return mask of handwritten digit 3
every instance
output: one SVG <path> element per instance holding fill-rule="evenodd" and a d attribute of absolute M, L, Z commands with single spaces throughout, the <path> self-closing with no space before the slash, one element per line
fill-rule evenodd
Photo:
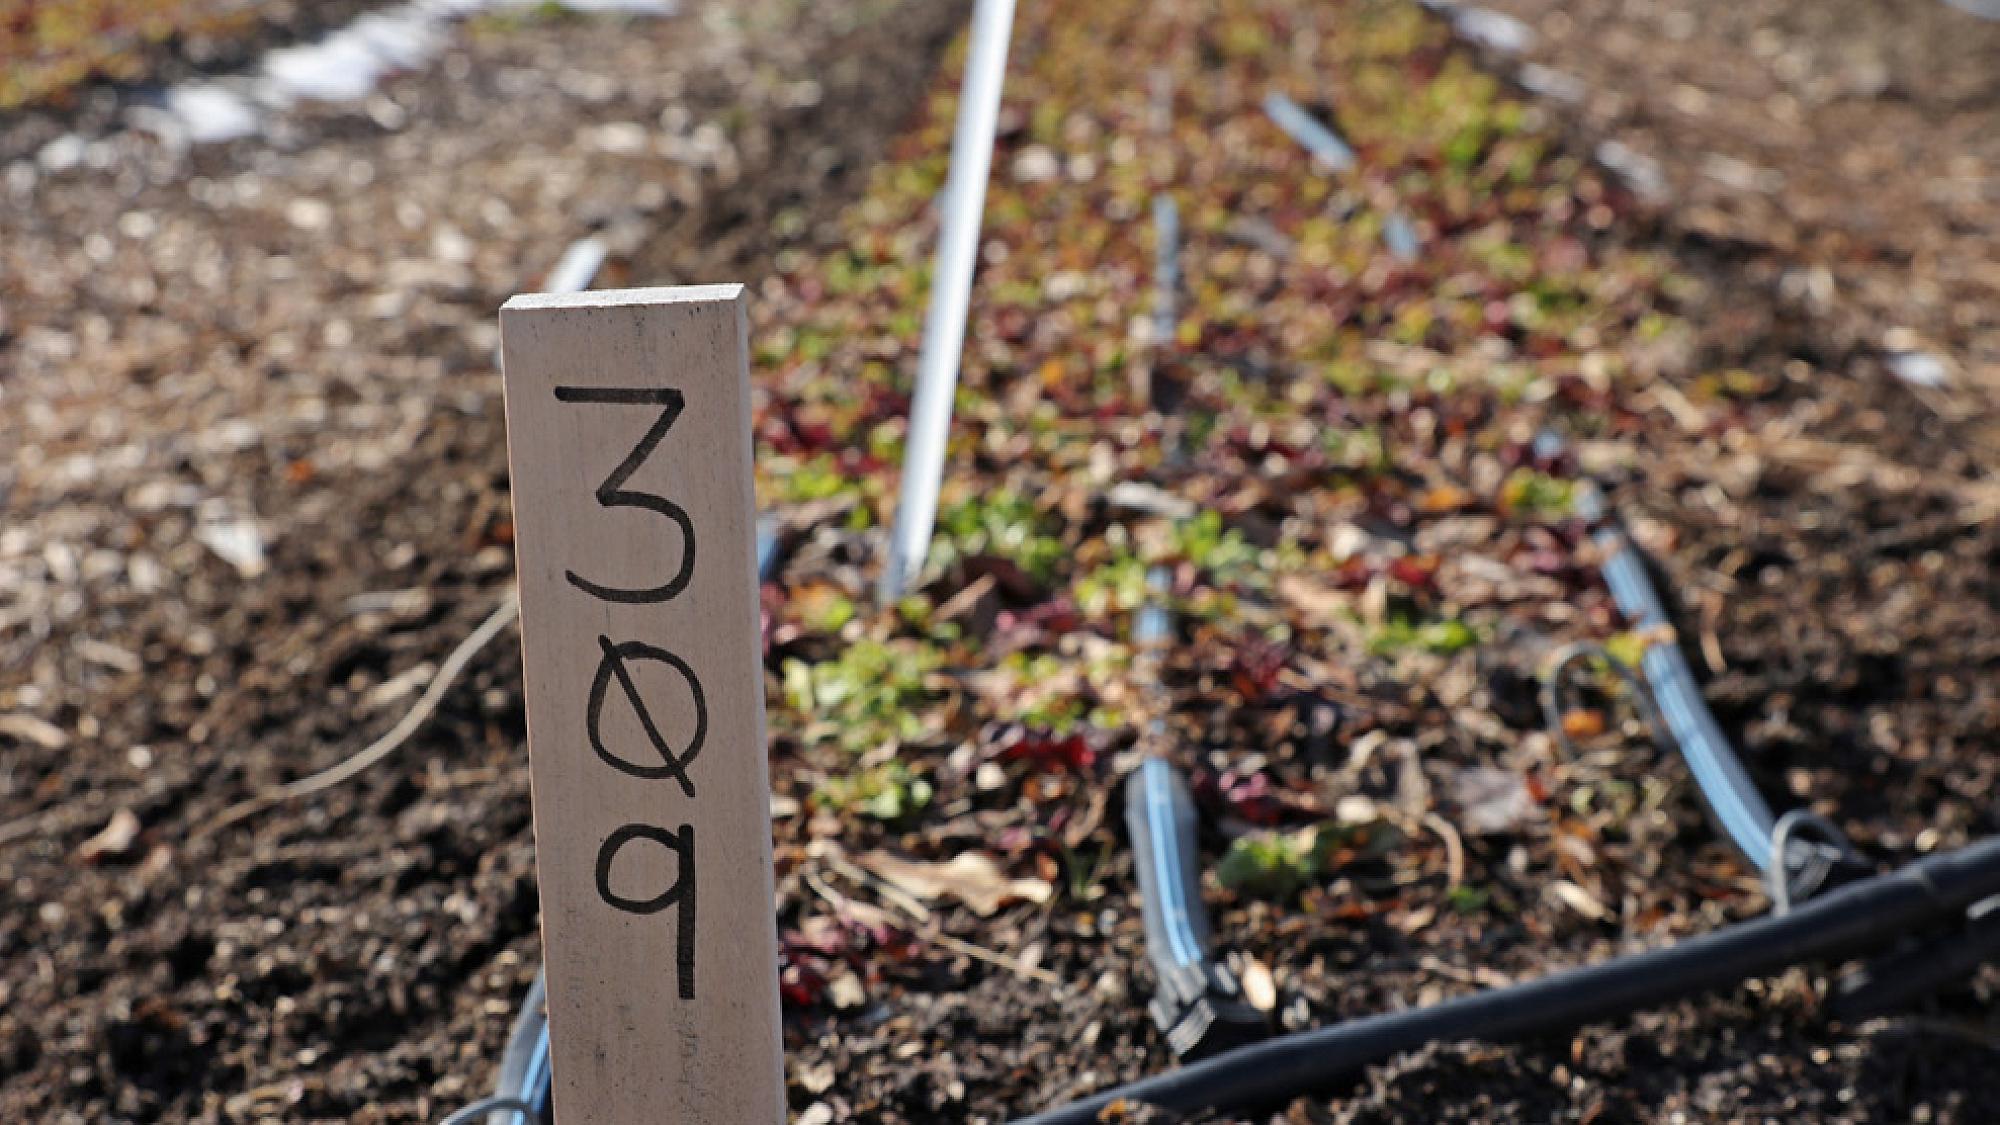
<path fill-rule="evenodd" d="M 595 864 L 595 881 L 599 897 L 611 907 L 637 915 L 651 915 L 677 905 L 679 909 L 676 924 L 676 973 L 679 996 L 684 1000 L 694 1000 L 695 988 L 696 877 L 693 825 L 686 825 L 676 831 L 640 824 L 626 824 L 613 831 L 600 847 Z M 675 854 L 675 881 L 663 892 L 649 899 L 636 899 L 619 894 L 611 888 L 611 870 L 619 850 L 634 840 L 650 840 Z"/>
<path fill-rule="evenodd" d="M 587 708 L 587 735 L 593 750 L 605 763 L 632 777 L 648 780 L 673 778 L 690 799 L 696 792 L 686 770 L 704 744 L 708 719 L 703 688 L 691 667 L 681 657 L 661 648 L 637 641 L 615 644 L 601 634 L 598 639 L 602 654 L 591 688 Z M 633 660 L 650 660 L 667 665 L 682 677 L 690 689 L 695 711 L 695 727 L 686 749 L 677 755 L 659 730 L 626 664 Z M 606 748 L 601 731 L 602 712 L 609 685 L 614 679 L 619 685 L 661 762 L 657 765 L 644 765 L 619 756 Z"/>
<path fill-rule="evenodd" d="M 687 586 L 693 573 L 696 546 L 693 525 L 685 509 L 662 496 L 623 488 L 626 483 L 655 451 L 684 409 L 684 398 L 679 390 L 671 388 L 620 388 L 557 386 L 553 391 L 559 402 L 578 404 L 659 406 L 660 414 L 625 459 L 610 472 L 594 493 L 599 504 L 606 507 L 634 507 L 663 516 L 677 527 L 683 543 L 678 571 L 666 583 L 650 588 L 609 587 L 584 579 L 573 571 L 566 571 L 566 579 L 575 587 L 602 600 L 622 604 L 645 604 L 671 600 Z"/>

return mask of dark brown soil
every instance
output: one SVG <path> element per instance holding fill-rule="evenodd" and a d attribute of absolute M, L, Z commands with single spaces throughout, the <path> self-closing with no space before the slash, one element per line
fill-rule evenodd
<path fill-rule="evenodd" d="M 2000 381 L 2000 279 L 1991 250 L 2000 232 L 2000 68 L 2000 22 L 1980 19 L 1936 0 L 1834 0 L 1806 5 L 1779 0 L 1686 3 L 1495 0 L 1488 6 L 1518 16 L 1539 32 L 1527 59 L 1584 81 L 1583 99 L 1565 110 L 1592 144 L 1616 140 L 1658 164 L 1666 181 L 1665 214 L 1681 235 L 1752 269 L 1749 279 L 1760 301 L 1804 325 L 1816 363 L 1858 379 L 1886 379 L 1884 353 L 1923 350 L 1945 359 L 1955 387 L 1926 394 L 1943 413 L 1977 417 L 1967 432 L 1989 472 L 1999 463 L 1992 408 Z"/>

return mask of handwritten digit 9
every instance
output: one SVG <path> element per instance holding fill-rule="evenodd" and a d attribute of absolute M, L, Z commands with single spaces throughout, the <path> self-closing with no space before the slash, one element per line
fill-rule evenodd
<path fill-rule="evenodd" d="M 614 908 L 637 915 L 651 915 L 677 905 L 676 934 L 676 978 L 681 1000 L 695 999 L 694 948 L 696 917 L 696 873 L 694 859 L 694 830 L 691 824 L 674 831 L 643 824 L 625 824 L 611 833 L 599 849 L 595 869 L 596 889 L 601 899 Z M 675 881 L 665 891 L 647 900 L 621 895 L 611 888 L 611 871 L 619 850 L 635 840 L 652 841 L 676 855 Z"/>

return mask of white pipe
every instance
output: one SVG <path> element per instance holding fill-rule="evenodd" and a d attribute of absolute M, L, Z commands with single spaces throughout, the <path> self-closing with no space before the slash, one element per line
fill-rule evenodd
<path fill-rule="evenodd" d="M 968 306 L 1014 10 L 1014 0 L 977 0 L 969 35 L 968 54 L 954 136 L 938 246 L 904 458 L 900 494 L 887 562 L 877 592 L 883 605 L 896 601 L 924 564 L 932 537 L 964 341 Z"/>

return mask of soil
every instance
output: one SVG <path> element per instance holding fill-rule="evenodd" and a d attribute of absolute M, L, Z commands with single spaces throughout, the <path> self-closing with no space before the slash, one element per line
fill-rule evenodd
<path fill-rule="evenodd" d="M 431 74 L 397 79 L 364 108 L 303 110 L 277 138 L 182 156 L 106 133 L 104 167 L 50 177 L 13 163 L 0 236 L 0 552 L 0 1115 L 18 1121 L 428 1121 L 482 1093 L 540 952 L 517 656 L 508 642 L 484 651 L 411 744 L 351 783 L 217 827 L 236 804 L 339 761 L 396 722 L 449 651 L 503 596 L 513 567 L 492 311 L 589 230 L 613 243 L 610 283 L 754 281 L 761 492 L 799 526 L 771 599 L 769 658 L 790 1096 L 814 1120 L 996 1121 L 1172 1065 L 1140 1002 L 1148 985 L 1116 792 L 1143 718 L 1159 713 L 1200 794 L 1210 860 L 1265 832 L 1335 822 L 1382 836 L 1286 895 L 1209 883 L 1219 944 L 1274 985 L 1280 1026 L 1301 1027 L 1441 998 L 1713 929 L 1767 908 L 1756 880 L 1706 825 L 1683 771 L 1618 720 L 1571 758 L 1538 729 L 1531 680 L 1556 644 L 1621 634 L 1580 528 L 1555 498 L 1583 467 L 1605 481 L 1662 575 L 1709 698 L 1773 803 L 1817 808 L 1884 864 L 1992 833 L 2000 610 L 1979 321 L 1910 297 L 1909 254 L 1847 253 L 1871 220 L 1831 203 L 1787 236 L 1708 227 L 1694 189 L 1649 203 L 1583 158 L 1625 125 L 1499 90 L 1439 20 L 1397 0 L 1024 4 L 1010 70 L 939 563 L 906 607 L 866 608 L 917 331 L 964 6 L 759 0 L 663 21 L 477 23 Z M 1433 1046 L 1286 1111 L 1295 1120 L 1992 1120 L 1992 969 L 1907 1016 L 1848 1029 L 1823 1018 L 1821 966 L 1540 1044 Z M 926 861 L 976 852 L 1048 896 L 983 914 L 942 899 L 918 922 L 846 867 L 881 850 Z M 1173 564 L 1181 635 L 1156 694 L 1132 683 L 1123 575 Z M 1163 189 L 1187 215 L 1186 301 L 1173 347 L 1149 340 L 1150 194 Z M 1326 177 L 1257 114 L 1270 88 L 1285 89 L 1356 142 L 1362 172 Z M 1970 107 L 1988 73 L 1955 32 L 1896 40 L 1890 59 Z M 1876 360 L 1884 324 L 1947 347 L 1967 378 L 1939 395 L 1888 378 Z M 1117 515 L 1101 499 L 1112 480 L 1141 481 L 1215 512 L 1211 533 Z M 1896 237 L 1967 261 L 1972 234 L 1898 209 Z M 1373 234 L 1392 207 L 1413 217 L 1425 258 L 1393 269 Z M 1791 298 L 1819 267 L 1839 279 L 1824 310 Z M 1674 138 L 1659 154 L 1678 193 L 1693 159 Z M 1635 56 L 1617 88 L 1669 97 Z M 1245 216 L 1290 244 L 1285 253 L 1243 244 Z M 1570 435 L 1567 456 L 1531 452 L 1545 427 Z M 1834 43 L 1837 29 L 1799 15 L 1801 42 Z M 1889 135 L 1930 135 L 1880 107 Z"/>
<path fill-rule="evenodd" d="M 1664 182 L 1663 214 L 1682 236 L 1747 267 L 1761 299 L 1804 324 L 1818 363 L 1856 378 L 1885 378 L 1884 355 L 1925 350 L 1945 360 L 1954 387 L 1933 397 L 1949 412 L 1977 416 L 1977 448 L 1989 471 L 1994 467 L 1993 396 L 2000 391 L 2000 279 L 1990 251 L 2000 231 L 2000 72 L 1989 64 L 2000 49 L 2000 23 L 1934 0 L 1848 0 L 1800 5 L 1777 0 L 1686 3 L 1496 0 L 1490 7 L 1522 19 L 1539 34 L 1523 60 L 1582 80 L 1580 98 L 1562 110 L 1594 142 L 1615 141 L 1657 165 Z"/>

